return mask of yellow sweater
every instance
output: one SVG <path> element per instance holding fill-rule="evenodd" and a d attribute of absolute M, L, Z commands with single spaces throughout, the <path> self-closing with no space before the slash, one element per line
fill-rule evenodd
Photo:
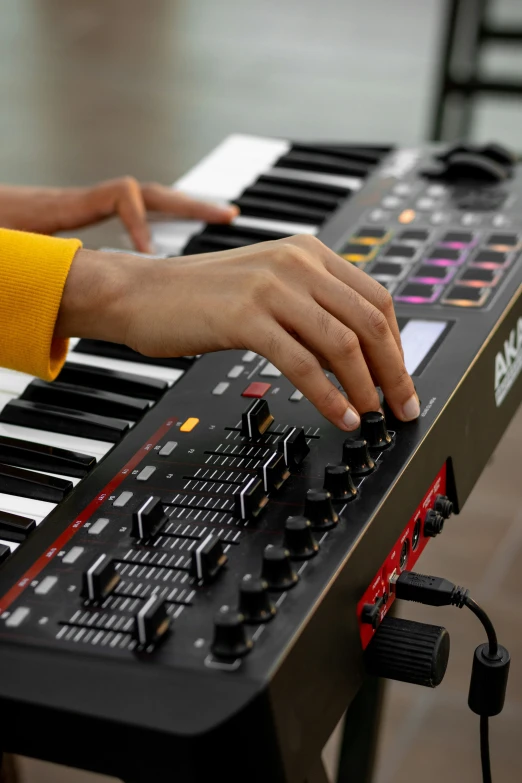
<path fill-rule="evenodd" d="M 53 338 L 54 330 L 64 286 L 74 255 L 81 246 L 81 241 L 74 239 L 61 239 L 0 228 L 0 366 L 22 371 L 51 381 L 58 375 L 66 356 L 68 344 L 66 340 Z"/>

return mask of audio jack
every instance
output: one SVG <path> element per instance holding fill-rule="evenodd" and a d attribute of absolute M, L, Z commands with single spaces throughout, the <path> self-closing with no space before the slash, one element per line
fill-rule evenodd
<path fill-rule="evenodd" d="M 508 650 L 499 644 L 493 624 L 486 612 L 471 598 L 467 589 L 455 585 L 443 578 L 419 574 L 414 572 L 404 571 L 399 575 L 393 575 L 390 581 L 390 585 L 397 598 L 433 606 L 453 606 L 469 608 L 481 622 L 487 634 L 488 642 L 477 647 L 474 654 L 468 701 L 469 708 L 480 717 L 480 746 L 483 783 L 492 783 L 489 743 L 489 718 L 498 714 L 503 710 L 510 664 L 510 656 Z"/>

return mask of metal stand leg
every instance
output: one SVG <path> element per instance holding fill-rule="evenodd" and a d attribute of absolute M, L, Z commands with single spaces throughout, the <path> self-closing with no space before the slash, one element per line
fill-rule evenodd
<path fill-rule="evenodd" d="M 338 771 L 337 783 L 371 783 L 373 775 L 384 689 L 384 681 L 377 678 L 367 677 L 347 711 L 345 719 Z"/>
<path fill-rule="evenodd" d="M 446 8 L 443 23 L 442 40 L 439 65 L 436 80 L 434 107 L 428 134 L 428 140 L 439 141 L 443 139 L 446 114 L 447 84 L 449 79 L 450 67 L 455 40 L 459 0 L 447 0 L 445 4 Z"/>

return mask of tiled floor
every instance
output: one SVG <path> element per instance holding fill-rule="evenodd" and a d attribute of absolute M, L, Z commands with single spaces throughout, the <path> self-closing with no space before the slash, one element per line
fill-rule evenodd
<path fill-rule="evenodd" d="M 426 129 L 442 5 L 441 0 L 321 0 L 242 0 L 197 0 L 0 0 L 0 171 L 3 182 L 69 184 L 129 173 L 144 179 L 173 180 L 231 131 L 241 131 L 304 138 L 418 142 Z M 519 474 L 522 434 L 522 413 L 509 430 L 463 511 L 423 556 L 422 568 L 464 583 L 494 616 L 500 636 L 514 656 L 505 713 L 492 721 L 492 750 L 495 779 L 504 783 L 521 781 L 522 661 L 522 490 Z M 455 609 L 426 611 L 409 605 L 405 616 L 448 625 L 452 639 L 452 654 L 446 681 L 434 692 L 396 684 L 389 689 L 375 783 L 399 783 L 410 777 L 425 783 L 453 782 L 474 783 L 479 779 L 477 720 L 466 707 L 472 652 L 484 637 L 475 618 Z M 521 146 L 522 112 L 515 102 L 487 101 L 478 109 L 475 135 Z M 102 783 L 103 778 L 24 759 L 20 766 L 24 783 Z M 493 71 L 520 73 L 520 57 L 516 52 L 490 52 L 487 66 Z M 117 227 L 113 223 L 81 234 L 90 245 L 116 241 Z M 495 1 L 495 13 L 506 21 L 520 19 L 520 0 Z"/>

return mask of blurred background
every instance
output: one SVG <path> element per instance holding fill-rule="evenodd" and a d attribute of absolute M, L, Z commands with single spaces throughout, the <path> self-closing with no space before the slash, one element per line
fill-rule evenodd
<path fill-rule="evenodd" d="M 125 174 L 171 183 L 230 132 L 246 132 L 300 139 L 417 144 L 433 136 L 443 47 L 451 2 L 432 0 L 187 0 L 0 0 L 0 179 L 21 184 L 73 185 Z M 462 513 L 423 557 L 422 568 L 466 585 L 491 614 L 513 659 L 508 699 L 503 714 L 492 720 L 492 757 L 496 780 L 509 783 L 522 780 L 522 604 L 522 490 L 519 479 L 522 421 L 520 414 L 505 436 Z M 443 779 L 468 783 L 479 781 L 478 718 L 467 709 L 467 691 L 473 651 L 484 635 L 471 613 L 407 607 L 406 617 L 447 625 L 452 637 L 452 654 L 446 679 L 435 692 L 398 684 L 388 687 L 375 783 L 399 783 L 408 778 L 436 783 Z M 508 32 L 483 48 L 476 69 L 457 61 L 455 78 L 481 80 L 500 88 L 479 93 L 462 126 L 474 140 L 494 140 L 518 149 L 522 148 L 522 92 L 512 88 L 522 84 L 522 5 L 521 0 L 489 0 L 488 21 Z M 21 775 L 26 783 L 101 783 L 104 778 L 33 761 L 20 760 Z M 80 235 L 89 246 L 120 243 L 118 226 L 111 222 Z M 461 34 L 469 33 L 482 6 L 481 0 L 462 0 Z M 324 752 L 330 769 L 335 767 L 337 745 L 335 737 Z M 450 108 L 458 115 L 464 99 L 457 93 Z"/>

